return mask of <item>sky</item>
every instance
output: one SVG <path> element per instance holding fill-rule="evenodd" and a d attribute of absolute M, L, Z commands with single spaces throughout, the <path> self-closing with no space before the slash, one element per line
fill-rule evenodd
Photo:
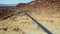
<path fill-rule="evenodd" d="M 31 0 L 0 0 L 0 4 L 14 4 L 23 3 L 27 3 L 33 1 Z"/>

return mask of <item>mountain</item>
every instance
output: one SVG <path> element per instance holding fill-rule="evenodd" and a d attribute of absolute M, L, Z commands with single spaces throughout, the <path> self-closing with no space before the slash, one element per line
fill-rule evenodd
<path fill-rule="evenodd" d="M 49 14 L 53 13 L 51 14 L 56 13 L 60 13 L 60 0 L 37 0 L 33 1 L 29 3 L 22 4 L 22 3 L 17 4 L 17 8 L 18 7 L 22 8 L 31 12 L 32 10 L 32 12 L 39 11 L 45 12 L 47 14 L 48 13 Z"/>
<path fill-rule="evenodd" d="M 16 6 L 16 4 L 0 4 L 0 6 Z"/>
<path fill-rule="evenodd" d="M 17 5 L 15 4 L 0 4 L 0 8 L 8 7 L 15 6 Z"/>

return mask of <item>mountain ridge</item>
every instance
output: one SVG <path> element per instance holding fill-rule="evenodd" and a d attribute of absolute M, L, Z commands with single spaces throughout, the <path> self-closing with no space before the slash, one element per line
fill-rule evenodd
<path fill-rule="evenodd" d="M 37 0 L 24 4 L 17 4 L 16 7 L 21 8 L 22 8 L 31 12 L 35 12 L 35 10 L 40 10 L 44 12 L 49 14 L 50 12 L 50 14 L 53 13 L 60 13 L 60 0 Z"/>
<path fill-rule="evenodd" d="M 16 4 L 0 4 L 0 6 L 16 6 Z"/>

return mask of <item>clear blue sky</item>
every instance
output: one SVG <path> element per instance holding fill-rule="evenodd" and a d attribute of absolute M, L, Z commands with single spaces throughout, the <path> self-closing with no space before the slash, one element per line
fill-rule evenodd
<path fill-rule="evenodd" d="M 27 3 L 33 1 L 31 0 L 0 0 L 0 4 L 12 4 L 23 3 Z"/>

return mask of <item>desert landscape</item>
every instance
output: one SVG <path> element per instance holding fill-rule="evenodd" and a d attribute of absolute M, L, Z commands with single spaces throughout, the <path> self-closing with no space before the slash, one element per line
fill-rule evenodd
<path fill-rule="evenodd" d="M 20 3 L 15 6 L 12 6 L 0 8 L 0 34 L 60 34 L 60 0 L 34 0 L 34 1 L 27 3 Z"/>

